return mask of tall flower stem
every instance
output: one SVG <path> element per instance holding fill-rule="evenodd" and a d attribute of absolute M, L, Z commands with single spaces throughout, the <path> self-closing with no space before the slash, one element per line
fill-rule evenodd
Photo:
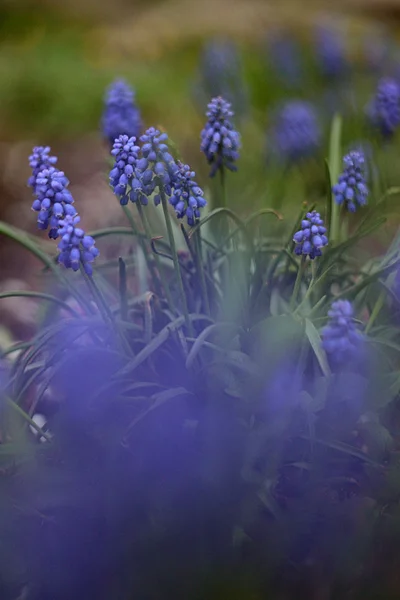
<path fill-rule="evenodd" d="M 168 284 L 164 274 L 162 265 L 159 257 L 157 254 L 153 254 L 159 278 L 160 278 L 162 287 L 163 287 L 169 308 L 174 313 L 174 305 Z M 147 217 L 143 208 L 142 204 L 138 201 L 136 205 L 145 233 L 150 243 L 152 237 L 150 226 Z M 158 281 L 157 273 L 154 273 L 153 277 Z"/>
<path fill-rule="evenodd" d="M 290 302 L 290 306 L 291 310 L 293 310 L 298 297 L 299 291 L 306 265 L 306 256 L 302 255 L 301 262 L 298 269 L 294 287 L 292 295 Z"/>
<path fill-rule="evenodd" d="M 122 350 L 130 356 L 134 356 L 132 350 L 127 340 L 115 321 L 114 317 L 101 292 L 92 277 L 87 274 L 81 265 L 81 272 L 96 303 L 104 321 L 110 325 L 120 340 Z"/>
<path fill-rule="evenodd" d="M 331 182 L 335 182 L 338 180 L 340 172 L 341 144 L 342 121 L 340 115 L 336 114 L 333 119 L 330 138 L 329 161 L 329 169 Z M 332 198 L 331 205 L 330 225 L 329 238 L 332 243 L 336 242 L 339 234 L 340 215 L 339 207 L 334 198 Z"/>
<path fill-rule="evenodd" d="M 157 294 L 161 296 L 161 289 L 159 283 L 159 281 L 154 264 L 154 263 L 143 238 L 139 234 L 135 221 L 131 212 L 126 206 L 122 206 L 122 207 L 131 227 L 133 235 L 137 238 L 140 246 L 145 257 L 147 265 L 153 281 L 156 288 Z"/>
<path fill-rule="evenodd" d="M 202 291 L 203 299 L 204 304 L 207 315 L 211 314 L 207 288 L 205 278 L 203 262 L 202 255 L 202 247 L 201 240 L 200 227 L 195 233 L 196 257 L 197 267 L 197 271 L 200 279 L 200 283 Z"/>
<path fill-rule="evenodd" d="M 167 229 L 171 250 L 174 266 L 175 273 L 178 281 L 178 285 L 185 319 L 186 326 L 191 337 L 194 335 L 191 321 L 190 321 L 187 303 L 180 268 L 180 266 L 177 254 L 174 236 L 167 204 L 165 193 L 162 185 L 160 183 L 159 187 L 162 205 Z"/>

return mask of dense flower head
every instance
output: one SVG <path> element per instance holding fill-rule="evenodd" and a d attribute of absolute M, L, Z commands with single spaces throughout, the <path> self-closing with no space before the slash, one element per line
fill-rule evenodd
<path fill-rule="evenodd" d="M 328 77 L 338 77 L 342 75 L 346 72 L 348 64 L 345 51 L 344 41 L 335 28 L 325 25 L 321 25 L 316 29 L 315 36 L 317 56 L 321 69 L 324 75 Z"/>
<path fill-rule="evenodd" d="M 200 209 L 204 207 L 207 203 L 203 196 L 203 191 L 194 180 L 195 172 L 191 170 L 189 166 L 184 164 L 179 161 L 177 170 L 173 179 L 173 193 L 169 201 L 174 208 L 178 218 L 182 218 L 186 216 L 188 225 L 193 227 L 200 216 Z"/>
<path fill-rule="evenodd" d="M 272 132 L 272 140 L 276 154 L 285 161 L 290 162 L 294 162 L 307 157 L 315 153 L 320 144 L 321 136 L 320 129 L 316 113 L 313 106 L 310 103 L 298 100 L 294 100 L 285 104 L 278 114 Z"/>
<path fill-rule="evenodd" d="M 333 364 L 346 364 L 357 356 L 360 345 L 363 340 L 363 336 L 356 326 L 353 319 L 354 313 L 352 304 L 347 300 L 337 300 L 332 305 L 328 313 L 329 321 L 322 331 L 322 346 Z"/>
<path fill-rule="evenodd" d="M 367 205 L 368 189 L 365 178 L 365 158 L 363 152 L 359 151 L 352 151 L 344 157 L 343 161 L 344 165 L 344 171 L 340 176 L 337 184 L 332 188 L 336 203 L 340 205 L 346 203 L 347 207 L 350 212 L 355 212 L 357 207 Z"/>
<path fill-rule="evenodd" d="M 281 81 L 285 84 L 291 86 L 295 86 L 299 84 L 302 78 L 302 66 L 300 62 L 300 54 L 295 39 L 287 32 L 277 32 L 270 37 L 268 41 L 268 52 L 271 66 Z"/>
<path fill-rule="evenodd" d="M 326 235 L 326 228 L 320 214 L 314 210 L 306 214 L 306 219 L 302 220 L 301 229 L 295 233 L 293 240 L 296 244 L 295 249 L 295 254 L 300 255 L 309 256 L 311 260 L 322 254 L 321 248 L 328 244 L 328 239 Z"/>
<path fill-rule="evenodd" d="M 42 230 L 47 230 L 50 226 L 49 235 L 50 238 L 55 239 L 59 236 L 58 230 L 61 219 L 68 215 L 74 216 L 77 212 L 73 206 L 74 199 L 67 188 L 68 180 L 63 172 L 54 167 L 50 167 L 43 170 L 37 175 L 35 193 L 36 191 L 36 198 L 32 205 L 32 209 L 38 213 L 38 228 Z"/>
<path fill-rule="evenodd" d="M 33 148 L 33 151 L 29 158 L 29 164 L 32 170 L 32 175 L 28 180 L 28 184 L 35 192 L 36 186 L 36 181 L 39 174 L 43 170 L 48 168 L 53 165 L 57 162 L 57 157 L 53 156 L 49 156 L 50 151 L 50 147 L 37 146 Z"/>
<path fill-rule="evenodd" d="M 141 145 L 140 157 L 137 163 L 136 174 L 136 178 L 133 182 L 133 191 L 131 199 L 134 202 L 143 197 L 147 198 L 158 188 L 162 187 L 166 195 L 170 196 L 172 192 L 171 183 L 176 172 L 177 166 L 173 157 L 170 153 L 167 143 L 168 135 L 159 131 L 151 126 L 140 139 Z M 160 194 L 154 195 L 154 201 L 157 206 L 160 202 Z"/>
<path fill-rule="evenodd" d="M 216 97 L 209 103 L 206 115 L 209 119 L 201 133 L 201 150 L 206 156 L 208 163 L 212 165 L 210 175 L 212 178 L 219 169 L 227 168 L 232 171 L 238 170 L 234 163 L 239 157 L 240 139 L 240 135 L 235 129 L 230 119 L 234 114 L 231 108 L 231 104 L 221 97 Z"/>
<path fill-rule="evenodd" d="M 379 82 L 377 91 L 375 96 L 367 108 L 367 115 L 372 125 L 378 129 L 384 137 L 389 138 L 393 135 L 395 131 L 400 124 L 400 86 L 394 79 L 388 78 L 384 78 Z"/>
<path fill-rule="evenodd" d="M 80 221 L 80 217 L 76 214 L 75 216 L 67 215 L 60 223 L 59 235 L 61 236 L 61 240 L 58 245 L 60 253 L 58 257 L 58 262 L 62 264 L 67 268 L 71 268 L 75 271 L 79 270 L 81 264 L 88 275 L 92 275 L 92 263 L 99 254 L 99 250 L 95 246 L 95 240 L 90 236 L 86 235 L 84 231 L 77 226 Z"/>
<path fill-rule="evenodd" d="M 123 80 L 116 80 L 107 90 L 105 101 L 105 108 L 102 120 L 102 125 L 104 137 L 108 139 L 111 145 L 120 134 L 125 134 L 129 137 L 139 137 L 142 127 L 142 123 L 139 110 L 135 104 L 134 97 L 134 92 L 130 86 Z"/>
<path fill-rule="evenodd" d="M 141 184 L 135 182 L 137 161 L 140 148 L 136 144 L 136 138 L 125 135 L 120 135 L 114 142 L 111 153 L 115 159 L 115 163 L 113 168 L 110 173 L 110 184 L 113 189 L 115 195 L 120 198 L 121 205 L 127 205 L 130 196 L 133 201 L 134 192 L 132 190 Z"/>

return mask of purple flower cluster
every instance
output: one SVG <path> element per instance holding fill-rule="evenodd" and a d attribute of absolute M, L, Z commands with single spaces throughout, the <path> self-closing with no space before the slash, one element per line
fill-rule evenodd
<path fill-rule="evenodd" d="M 141 184 L 136 179 L 136 165 L 140 148 L 136 144 L 136 138 L 125 135 L 120 135 L 114 142 L 111 153 L 115 159 L 115 164 L 110 173 L 110 184 L 113 189 L 114 193 L 120 200 L 121 205 L 126 205 L 129 199 L 136 201 L 136 190 Z"/>
<path fill-rule="evenodd" d="M 29 164 L 32 170 L 32 174 L 27 183 L 35 192 L 36 186 L 36 181 L 38 176 L 40 172 L 54 165 L 57 161 L 57 157 L 53 156 L 49 156 L 51 148 L 49 147 L 38 146 L 33 148 L 33 151 L 29 158 Z"/>
<path fill-rule="evenodd" d="M 332 304 L 331 308 L 328 313 L 329 321 L 322 331 L 322 346 L 333 364 L 338 365 L 347 363 L 357 357 L 358 351 L 363 340 L 363 336 L 356 326 L 353 319 L 354 313 L 353 308 L 350 302 L 346 300 L 338 300 Z"/>
<path fill-rule="evenodd" d="M 200 209 L 204 207 L 207 203 L 203 196 L 203 191 L 194 180 L 195 174 L 188 165 L 185 165 L 179 161 L 177 170 L 173 179 L 173 194 L 170 198 L 169 202 L 174 208 L 178 218 L 182 218 L 186 216 L 188 225 L 193 227 L 200 216 Z"/>
<path fill-rule="evenodd" d="M 94 247 L 94 239 L 85 235 L 82 229 L 74 227 L 81 220 L 73 206 L 74 200 L 68 189 L 69 182 L 64 173 L 53 166 L 57 161 L 56 157 L 49 156 L 50 147 L 36 147 L 29 159 L 29 163 L 32 169 L 32 175 L 28 181 L 28 185 L 32 187 L 36 196 L 32 206 L 33 211 L 39 212 L 37 221 L 39 229 L 46 230 L 50 227 L 48 235 L 52 239 L 62 238 L 57 247 L 61 251 L 57 260 L 66 267 L 71 268 L 75 271 L 79 269 L 79 265 L 82 264 L 87 274 L 92 276 L 92 269 L 91 264 L 100 252 Z"/>
<path fill-rule="evenodd" d="M 379 83 L 375 97 L 371 102 L 367 108 L 367 116 L 371 124 L 379 130 L 384 138 L 391 138 L 400 124 L 400 86 L 394 79 L 384 78 Z"/>
<path fill-rule="evenodd" d="M 91 264 L 99 254 L 99 250 L 95 246 L 95 241 L 91 236 L 85 235 L 85 232 L 80 228 L 76 227 L 80 221 L 79 215 L 72 216 L 68 214 L 60 223 L 59 235 L 61 236 L 61 240 L 58 245 L 60 253 L 58 257 L 58 262 L 62 264 L 67 268 L 71 268 L 75 271 L 79 270 L 81 263 L 87 275 L 91 276 L 93 272 Z"/>
<path fill-rule="evenodd" d="M 149 196 L 161 187 L 167 196 L 171 196 L 174 176 L 177 170 L 177 166 L 165 142 L 169 139 L 167 135 L 152 127 L 140 138 L 141 147 L 135 145 L 136 141 L 135 137 L 121 136 L 114 142 L 112 153 L 115 157 L 115 164 L 110 174 L 110 182 L 115 194 L 120 198 L 121 205 L 127 204 L 129 198 L 133 202 L 139 201 L 143 204 L 147 204 Z M 156 205 L 160 203 L 160 194 L 158 193 L 153 197 Z"/>
<path fill-rule="evenodd" d="M 124 134 L 130 137 L 139 137 L 142 127 L 142 123 L 139 111 L 134 101 L 134 92 L 128 84 L 122 80 L 116 80 L 109 88 L 106 94 L 105 103 L 105 108 L 102 120 L 102 127 L 104 136 L 112 146 L 115 139 Z"/>
<path fill-rule="evenodd" d="M 343 40 L 338 33 L 333 27 L 330 27 L 326 26 L 319 26 L 315 32 L 315 36 L 317 55 L 322 72 L 327 77 L 332 78 L 341 76 L 346 72 L 348 64 L 347 62 Z"/>
<path fill-rule="evenodd" d="M 42 230 L 46 230 L 50 227 L 48 235 L 50 239 L 57 239 L 60 220 L 69 215 L 75 215 L 76 211 L 73 205 L 74 201 L 72 196 L 67 187 L 69 183 L 63 172 L 51 166 L 39 172 L 36 177 L 35 188 L 36 198 L 32 205 L 32 209 L 38 213 L 38 228 Z"/>
<path fill-rule="evenodd" d="M 364 154 L 360 151 L 352 151 L 344 157 L 343 161 L 344 165 L 344 171 L 340 176 L 337 184 L 332 189 L 336 203 L 340 205 L 346 203 L 349 211 L 355 213 L 357 206 L 366 206 L 368 194 L 368 189 L 365 178 L 365 159 Z"/>
<path fill-rule="evenodd" d="M 239 157 L 240 139 L 240 135 L 235 129 L 230 119 L 234 114 L 229 103 L 221 97 L 213 98 L 209 104 L 207 114 L 208 120 L 204 128 L 201 133 L 201 151 L 204 152 L 208 162 L 211 166 L 210 176 L 213 177 L 219 169 L 227 168 L 232 171 L 238 170 L 235 163 Z"/>
<path fill-rule="evenodd" d="M 272 141 L 275 153 L 286 162 L 295 162 L 312 155 L 319 147 L 321 138 L 321 134 L 316 114 L 313 106 L 307 102 L 295 100 L 286 103 L 278 114 L 272 132 Z"/>
<path fill-rule="evenodd" d="M 298 255 L 309 256 L 311 260 L 322 254 L 321 249 L 328 244 L 328 239 L 326 235 L 326 229 L 319 213 L 314 210 L 306 214 L 306 219 L 303 220 L 301 224 L 301 229 L 294 235 L 293 240 L 296 244 L 294 252 Z"/>
<path fill-rule="evenodd" d="M 289 33 L 283 32 L 276 32 L 268 41 L 268 51 L 271 67 L 282 82 L 290 87 L 299 85 L 302 78 L 302 66 L 300 62 L 300 56 L 299 49 L 294 39 Z"/>

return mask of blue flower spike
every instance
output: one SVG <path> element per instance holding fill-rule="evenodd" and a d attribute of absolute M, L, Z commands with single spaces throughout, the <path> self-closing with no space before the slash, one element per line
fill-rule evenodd
<path fill-rule="evenodd" d="M 350 212 L 355 212 L 357 208 L 367 205 L 368 189 L 365 176 L 365 157 L 362 151 L 352 151 L 344 157 L 343 161 L 344 165 L 344 170 L 340 176 L 337 184 L 332 189 L 335 201 L 339 205 L 345 204 L 347 208 Z"/>
<path fill-rule="evenodd" d="M 301 228 L 294 236 L 292 240 L 296 243 L 294 251 L 296 255 L 310 256 L 311 261 L 322 254 L 322 248 L 328 244 L 328 239 L 326 235 L 326 228 L 320 214 L 314 210 L 306 214 L 306 218 L 302 221 Z"/>

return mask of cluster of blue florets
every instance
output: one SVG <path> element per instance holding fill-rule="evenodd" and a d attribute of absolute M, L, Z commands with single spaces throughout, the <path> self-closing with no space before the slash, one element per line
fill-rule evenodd
<path fill-rule="evenodd" d="M 322 248 L 328 244 L 328 239 L 326 235 L 326 228 L 320 214 L 314 210 L 306 214 L 306 218 L 302 221 L 300 230 L 294 234 L 293 240 L 296 244 L 294 252 L 298 255 L 309 256 L 311 260 L 322 254 Z"/>
<path fill-rule="evenodd" d="M 136 138 L 125 135 L 120 135 L 114 142 L 111 153 L 115 159 L 115 164 L 110 173 L 110 184 L 113 189 L 114 193 L 120 200 L 121 205 L 127 205 L 129 198 L 132 202 L 137 200 L 137 193 L 135 190 L 141 186 L 140 182 L 136 180 L 136 168 L 140 148 L 136 144 Z"/>
<path fill-rule="evenodd" d="M 122 134 L 132 137 L 138 137 L 142 129 L 142 123 L 140 113 L 134 101 L 134 92 L 130 86 L 123 80 L 116 80 L 109 88 L 106 95 L 105 104 L 105 108 L 102 121 L 103 134 L 112 146 L 115 139 Z"/>
<path fill-rule="evenodd" d="M 53 166 L 57 161 L 56 157 L 49 156 L 50 147 L 36 147 L 29 159 L 29 163 L 32 169 L 32 174 L 27 183 L 34 191 L 36 197 L 31 208 L 38 213 L 38 228 L 42 230 L 49 230 L 48 236 L 52 239 L 62 238 L 58 246 L 60 253 L 58 261 L 68 268 L 75 270 L 82 264 L 86 272 L 91 275 L 92 269 L 90 264 L 99 253 L 95 247 L 93 238 L 84 234 L 83 230 L 74 228 L 80 219 L 74 206 L 74 200 L 68 188 L 69 182 L 64 173 Z"/>
<path fill-rule="evenodd" d="M 302 101 L 291 101 L 286 103 L 278 114 L 272 132 L 272 143 L 273 149 L 277 156 L 286 162 L 295 162 L 313 155 L 319 147 L 321 139 L 321 133 L 316 113 L 313 106 L 310 103 Z"/>
<path fill-rule="evenodd" d="M 380 81 L 375 97 L 367 108 L 367 115 L 372 125 L 380 131 L 383 137 L 387 138 L 391 138 L 400 124 L 400 86 L 395 79 L 385 78 Z"/>
<path fill-rule="evenodd" d="M 99 254 L 99 250 L 95 246 L 95 240 L 90 236 L 86 235 L 84 231 L 77 226 L 81 218 L 77 215 L 74 216 L 68 215 L 60 222 L 59 236 L 62 238 L 58 245 L 60 253 L 58 257 L 58 262 L 63 264 L 67 268 L 71 268 L 75 271 L 79 270 L 81 264 L 88 275 L 92 275 L 92 263 Z"/>
<path fill-rule="evenodd" d="M 362 333 L 358 330 L 354 322 L 354 313 L 352 305 L 348 300 L 338 300 L 332 304 L 331 310 L 328 313 L 329 321 L 322 331 L 322 347 L 326 352 L 332 364 L 337 365 L 345 364 L 357 357 L 363 337 Z"/>
<path fill-rule="evenodd" d="M 51 166 L 43 170 L 37 175 L 35 185 L 35 192 L 36 198 L 32 205 L 32 209 L 39 212 L 37 221 L 39 229 L 44 230 L 49 229 L 48 237 L 52 239 L 57 239 L 60 220 L 67 215 L 75 215 L 76 211 L 73 205 L 74 201 L 72 196 L 67 187 L 69 183 L 63 172 Z"/>
<path fill-rule="evenodd" d="M 342 76 L 347 70 L 348 65 L 345 50 L 344 41 L 335 28 L 325 25 L 321 25 L 316 29 L 315 38 L 317 50 L 317 57 L 319 61 L 322 73 L 327 77 L 333 78 Z"/>
<path fill-rule="evenodd" d="M 238 170 L 235 163 L 239 157 L 240 139 L 240 135 L 235 129 L 230 119 L 234 114 L 229 103 L 221 97 L 216 97 L 210 102 L 206 114 L 208 120 L 204 128 L 201 133 L 201 151 L 204 152 L 208 162 L 211 166 L 210 176 L 214 177 L 218 170 L 226 168 L 232 171 Z"/>
<path fill-rule="evenodd" d="M 32 170 L 32 175 L 28 180 L 28 184 L 35 192 L 36 186 L 36 181 L 38 176 L 40 172 L 54 165 L 57 161 L 57 157 L 49 155 L 51 148 L 49 147 L 38 146 L 33 148 L 33 151 L 29 158 L 29 164 Z"/>
<path fill-rule="evenodd" d="M 200 216 L 200 209 L 204 207 L 207 203 L 203 196 L 203 191 L 194 180 L 195 172 L 191 170 L 189 166 L 178 161 L 178 168 L 173 179 L 173 194 L 169 200 L 175 211 L 178 218 L 182 218 L 186 216 L 188 225 L 193 227 Z"/>
<path fill-rule="evenodd" d="M 343 172 L 340 176 L 338 182 L 333 188 L 333 192 L 336 203 L 340 205 L 345 203 L 350 212 L 355 212 L 357 207 L 366 206 L 368 195 L 368 189 L 365 178 L 365 158 L 363 153 L 359 151 L 352 151 L 344 157 L 343 162 L 345 167 Z"/>
<path fill-rule="evenodd" d="M 154 197 L 155 206 L 161 202 L 160 189 L 168 196 L 171 196 L 174 176 L 178 168 L 173 157 L 170 153 L 166 142 L 168 138 L 167 133 L 162 133 L 153 127 L 148 129 L 140 139 L 141 146 L 137 146 L 135 137 L 120 136 L 114 143 L 112 153 L 115 158 L 115 164 L 110 174 L 110 183 L 116 196 L 120 199 L 121 204 L 126 205 L 129 199 L 133 202 L 139 201 L 144 205 L 148 203 L 148 199 L 154 192 L 158 190 Z"/>

